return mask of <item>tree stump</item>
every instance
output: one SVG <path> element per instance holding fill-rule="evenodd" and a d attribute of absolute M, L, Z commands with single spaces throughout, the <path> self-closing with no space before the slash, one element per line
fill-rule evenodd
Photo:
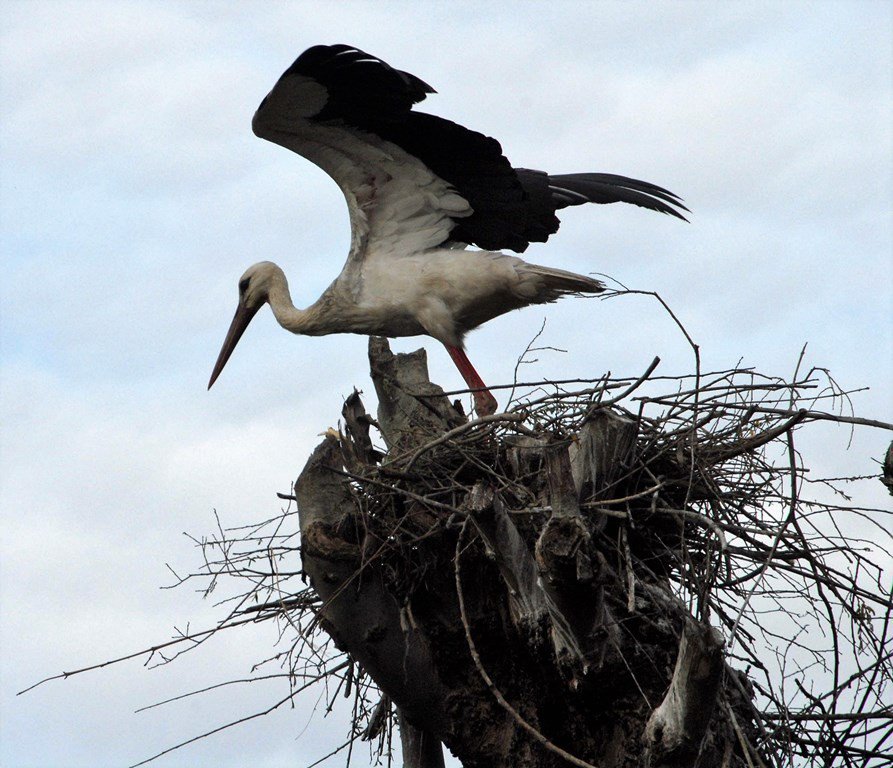
<path fill-rule="evenodd" d="M 312 454 L 296 484 L 304 570 L 324 602 L 319 614 L 324 630 L 367 672 L 398 710 L 406 764 L 415 768 L 441 768 L 441 741 L 468 768 L 515 766 L 519 768 L 662 766 L 741 766 L 761 764 L 749 700 L 731 680 L 717 631 L 693 616 L 669 586 L 670 554 L 680 547 L 680 523 L 649 517 L 658 496 L 641 493 L 654 480 L 632 469 L 638 449 L 636 421 L 609 408 L 594 408 L 572 435 L 520 425 L 523 413 L 500 422 L 470 422 L 428 379 L 424 352 L 394 356 L 384 339 L 370 339 L 370 365 L 379 401 L 377 423 L 366 414 L 356 393 L 345 406 L 346 435 L 329 434 Z M 388 450 L 383 455 L 373 448 L 368 429 L 377 425 Z M 618 507 L 614 501 L 626 495 L 634 500 Z"/>

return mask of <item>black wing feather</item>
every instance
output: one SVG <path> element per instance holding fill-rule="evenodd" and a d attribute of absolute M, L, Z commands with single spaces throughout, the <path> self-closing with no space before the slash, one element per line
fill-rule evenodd
<path fill-rule="evenodd" d="M 348 45 L 318 45 L 307 50 L 283 73 L 283 78 L 295 74 L 314 79 L 326 88 L 329 96 L 325 106 L 313 119 L 321 121 L 341 119 L 352 124 L 375 117 L 397 119 L 409 113 L 413 105 L 425 99 L 427 94 L 436 92 L 432 87 L 414 75 L 395 69 L 382 61 Z"/>

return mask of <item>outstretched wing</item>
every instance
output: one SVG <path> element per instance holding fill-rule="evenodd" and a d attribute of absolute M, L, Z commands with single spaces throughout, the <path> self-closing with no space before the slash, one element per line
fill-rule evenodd
<path fill-rule="evenodd" d="M 258 108 L 252 123 L 255 134 L 297 152 L 321 167 L 336 181 L 347 199 L 352 229 L 351 261 L 364 258 L 371 244 L 384 249 L 399 247 L 402 252 L 415 252 L 446 243 L 457 219 L 472 215 L 470 204 L 418 157 L 388 138 L 395 131 L 404 130 L 412 105 L 434 90 L 417 78 L 347 45 L 310 47 L 285 72 Z"/>
<path fill-rule="evenodd" d="M 395 69 L 379 59 L 347 45 L 310 47 L 288 68 L 259 107 L 252 122 L 255 134 L 301 154 L 325 170 L 338 184 L 347 199 L 352 229 L 352 245 L 347 267 L 371 253 L 406 255 L 449 243 L 473 244 L 489 250 L 511 249 L 521 253 L 532 242 L 543 242 L 559 228 L 556 209 L 584 202 L 610 202 L 621 200 L 679 215 L 668 203 L 681 207 L 677 198 L 659 187 L 607 174 L 584 174 L 550 177 L 541 172 L 513 169 L 496 140 L 439 117 L 411 110 L 434 89 L 417 77 Z"/>

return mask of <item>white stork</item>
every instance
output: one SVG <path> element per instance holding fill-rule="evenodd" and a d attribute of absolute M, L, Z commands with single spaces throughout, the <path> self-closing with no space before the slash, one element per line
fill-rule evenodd
<path fill-rule="evenodd" d="M 308 48 L 284 73 L 256 111 L 252 125 L 255 134 L 306 157 L 333 177 L 347 200 L 352 231 L 350 252 L 340 274 L 316 302 L 304 310 L 293 306 L 284 272 L 267 260 L 251 266 L 239 280 L 239 304 L 211 376 L 208 388 L 215 382 L 253 316 L 267 302 L 281 327 L 298 334 L 354 333 L 395 337 L 427 334 L 443 343 L 473 394 L 478 415 L 492 414 L 498 405 L 463 351 L 464 334 L 500 314 L 532 304 L 551 302 L 566 294 L 593 294 L 605 289 L 600 280 L 526 262 L 500 250 L 524 251 L 530 242 L 544 242 L 559 229 L 556 210 L 578 204 L 626 202 L 685 219 L 678 209 L 687 210 L 676 195 L 650 183 L 606 173 L 555 175 L 511 166 L 496 140 L 436 116 L 411 110 L 434 89 L 416 77 L 346 44 Z M 483 250 L 464 250 L 472 244 Z"/>

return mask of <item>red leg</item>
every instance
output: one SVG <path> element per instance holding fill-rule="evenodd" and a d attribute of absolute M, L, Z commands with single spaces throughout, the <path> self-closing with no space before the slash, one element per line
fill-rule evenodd
<path fill-rule="evenodd" d="M 473 392 L 475 407 L 478 416 L 485 416 L 496 412 L 498 403 L 486 386 L 463 350 L 457 347 L 445 345 L 453 361 L 469 387 Z"/>

